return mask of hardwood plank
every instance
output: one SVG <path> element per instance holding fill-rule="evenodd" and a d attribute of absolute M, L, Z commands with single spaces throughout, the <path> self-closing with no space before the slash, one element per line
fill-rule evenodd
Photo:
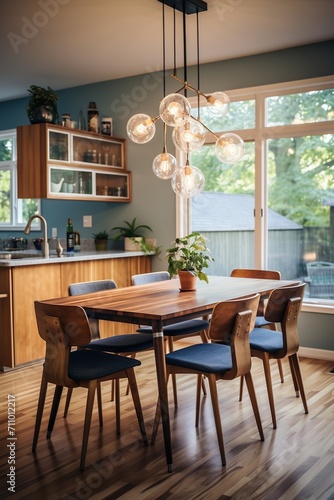
<path fill-rule="evenodd" d="M 265 442 L 260 441 L 246 390 L 242 403 L 238 402 L 238 380 L 218 383 L 222 423 L 226 450 L 227 466 L 223 469 L 220 459 L 211 406 L 210 396 L 203 397 L 199 429 L 194 428 L 196 379 L 189 376 L 178 376 L 179 409 L 170 406 L 174 467 L 174 473 L 167 473 L 162 432 L 160 428 L 155 445 L 145 448 L 139 440 L 139 432 L 130 396 L 125 396 L 126 383 L 122 383 L 121 408 L 121 437 L 116 436 L 114 406 L 110 401 L 110 384 L 103 384 L 104 427 L 99 427 L 96 406 L 94 411 L 86 461 L 87 466 L 83 473 L 78 472 L 86 393 L 85 389 L 74 389 L 68 418 L 63 420 L 64 395 L 51 439 L 46 441 L 45 434 L 53 391 L 48 391 L 46 407 L 36 454 L 31 453 L 31 443 L 42 368 L 41 363 L 0 374 L 1 400 L 1 436 L 7 437 L 7 394 L 15 395 L 16 404 L 16 498 L 81 499 L 127 499 L 131 498 L 150 499 L 165 498 L 188 499 L 298 499 L 327 500 L 334 497 L 334 441 L 333 412 L 334 408 L 332 363 L 320 360 L 300 359 L 301 366 L 309 407 L 309 414 L 305 416 L 301 400 L 295 396 L 287 361 L 283 362 L 285 382 L 281 385 L 276 363 L 272 363 L 272 370 L 278 427 L 273 431 L 261 362 L 254 358 L 252 371 L 265 434 Z M 157 397 L 155 368 L 153 352 L 145 352 L 140 357 L 142 364 L 136 371 L 148 434 L 150 435 Z M 9 498 L 6 482 L 8 451 L 6 440 L 1 439 L 0 459 L 1 497 Z"/>

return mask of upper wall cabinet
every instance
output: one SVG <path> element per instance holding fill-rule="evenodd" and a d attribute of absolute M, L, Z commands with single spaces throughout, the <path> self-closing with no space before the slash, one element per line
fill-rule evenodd
<path fill-rule="evenodd" d="M 50 124 L 43 123 L 17 127 L 17 152 L 18 198 L 38 198 L 122 202 L 131 202 L 131 172 L 126 170 L 125 147 L 125 140 Z"/>

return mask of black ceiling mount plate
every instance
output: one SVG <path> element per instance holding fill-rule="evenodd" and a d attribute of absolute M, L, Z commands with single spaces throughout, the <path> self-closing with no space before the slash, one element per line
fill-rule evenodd
<path fill-rule="evenodd" d="M 207 3 L 201 0 L 157 0 L 161 3 L 163 3 L 168 6 L 181 12 L 185 11 L 186 14 L 193 14 L 197 12 L 200 12 L 208 10 Z"/>

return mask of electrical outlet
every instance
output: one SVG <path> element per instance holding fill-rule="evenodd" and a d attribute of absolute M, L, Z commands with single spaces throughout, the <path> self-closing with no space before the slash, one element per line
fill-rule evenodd
<path fill-rule="evenodd" d="M 83 227 L 92 227 L 92 216 L 88 215 L 84 216 L 83 217 Z"/>
<path fill-rule="evenodd" d="M 52 237 L 53 239 L 57 238 L 57 229 L 58 228 L 54 227 L 52 229 Z"/>

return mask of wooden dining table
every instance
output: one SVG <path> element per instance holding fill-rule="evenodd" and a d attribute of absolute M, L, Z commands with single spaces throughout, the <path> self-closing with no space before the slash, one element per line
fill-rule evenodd
<path fill-rule="evenodd" d="M 226 277 L 222 276 L 211 276 L 208 284 L 198 280 L 196 291 L 180 292 L 178 279 L 143 285 L 132 286 L 82 295 L 62 297 L 43 301 L 49 303 L 61 305 L 77 305 L 83 307 L 89 316 L 104 320 L 134 324 L 149 325 L 153 328 L 154 349 L 159 397 L 161 412 L 167 467 L 169 472 L 173 472 L 173 463 L 166 377 L 165 357 L 163 335 L 163 327 L 181 321 L 210 315 L 218 302 L 239 298 L 256 293 L 266 295 L 276 288 L 297 283 L 293 281 Z"/>

